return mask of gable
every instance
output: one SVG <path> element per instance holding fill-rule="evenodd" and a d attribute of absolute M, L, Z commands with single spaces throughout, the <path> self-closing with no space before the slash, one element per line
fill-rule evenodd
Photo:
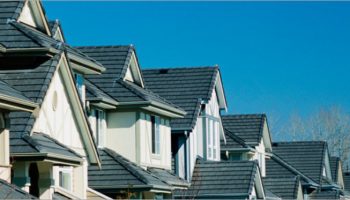
<path fill-rule="evenodd" d="M 22 11 L 18 19 L 18 21 L 33 27 L 41 31 L 50 36 L 51 34 L 49 30 L 48 24 L 41 4 L 40 1 L 36 0 L 27 0 L 24 5 L 22 9 Z"/>
<path fill-rule="evenodd" d="M 143 89 L 144 85 L 143 80 L 141 75 L 141 71 L 140 70 L 139 65 L 135 51 L 136 50 L 133 50 L 131 55 L 129 63 L 127 68 L 123 79 L 134 83 L 142 87 Z"/>
<path fill-rule="evenodd" d="M 99 164 L 99 160 L 96 147 L 91 134 L 91 130 L 87 121 L 86 115 L 81 104 L 80 98 L 75 86 L 72 73 L 68 65 L 65 55 L 63 53 L 54 74 L 51 80 L 48 91 L 46 92 L 39 114 L 31 132 L 38 131 L 43 132 L 50 135 L 54 138 L 70 147 L 74 150 L 83 155 L 87 155 L 91 163 L 95 163 Z"/>
<path fill-rule="evenodd" d="M 56 73 L 53 77 L 45 98 L 33 128 L 31 132 L 39 132 L 47 134 L 51 137 L 59 141 L 77 152 L 81 155 L 86 156 L 87 154 L 84 149 L 84 145 L 81 139 L 80 135 L 80 131 L 78 126 L 76 122 L 76 117 L 73 113 L 72 105 L 71 104 L 66 91 L 67 89 L 63 80 L 61 73 Z"/>

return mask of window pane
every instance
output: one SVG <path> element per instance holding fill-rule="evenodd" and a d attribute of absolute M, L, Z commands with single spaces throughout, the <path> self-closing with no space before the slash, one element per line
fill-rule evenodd
<path fill-rule="evenodd" d="M 83 94 L 83 89 L 84 79 L 82 75 L 77 73 L 75 73 L 76 85 L 78 92 L 80 96 L 81 98 Z"/>
<path fill-rule="evenodd" d="M 151 125 L 152 141 L 152 152 L 153 154 L 156 153 L 155 146 L 155 136 L 156 138 L 155 133 L 155 127 L 156 129 L 155 124 L 155 117 L 153 116 L 151 116 Z"/>
<path fill-rule="evenodd" d="M 160 154 L 160 118 L 158 117 L 156 117 L 156 131 L 155 129 L 156 133 L 155 137 L 156 149 L 156 154 Z"/>

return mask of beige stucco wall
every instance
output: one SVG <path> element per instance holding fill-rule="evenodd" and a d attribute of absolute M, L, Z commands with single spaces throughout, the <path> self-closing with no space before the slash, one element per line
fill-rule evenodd
<path fill-rule="evenodd" d="M 132 111 L 128 112 L 120 112 L 109 112 L 107 116 L 107 128 L 105 142 L 106 147 L 114 150 L 118 153 L 132 161 L 146 167 L 150 166 L 168 169 L 171 169 L 171 133 L 169 119 L 161 118 L 160 133 L 160 155 L 152 155 L 152 140 L 150 115 L 149 113 Z"/>
<path fill-rule="evenodd" d="M 109 112 L 107 115 L 107 128 L 105 140 L 105 146 L 115 151 L 130 160 L 136 163 L 136 112 Z"/>

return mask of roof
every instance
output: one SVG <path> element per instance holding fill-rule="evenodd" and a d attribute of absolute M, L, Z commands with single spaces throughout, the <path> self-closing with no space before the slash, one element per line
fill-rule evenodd
<path fill-rule="evenodd" d="M 119 103 L 115 101 L 115 100 L 106 93 L 100 89 L 95 85 L 89 81 L 87 80 L 85 80 L 86 92 L 86 99 L 92 102 L 93 101 L 100 101 L 108 103 L 115 105 Z"/>
<path fill-rule="evenodd" d="M 27 135 L 23 136 L 23 140 L 18 140 L 18 143 L 15 145 L 11 145 L 11 155 L 17 155 L 16 159 L 19 159 L 20 155 L 24 153 L 39 153 L 37 154 L 43 157 L 38 159 L 48 158 L 52 159 L 56 159 L 60 161 L 71 162 L 71 163 L 80 164 L 83 160 L 81 156 L 73 150 L 56 140 L 45 134 L 41 133 L 33 133 L 31 136 Z M 30 157 L 30 160 L 34 160 L 36 158 Z"/>
<path fill-rule="evenodd" d="M 263 136 L 263 129 L 266 118 L 266 114 L 245 114 L 241 115 L 223 115 L 222 118 L 223 127 L 237 136 L 243 140 L 246 144 L 250 145 L 255 146 L 259 145 Z"/>
<path fill-rule="evenodd" d="M 325 155 L 326 149 L 327 151 L 327 146 L 326 142 L 322 141 L 302 141 L 300 142 L 283 142 L 273 143 L 274 153 L 275 154 L 286 162 L 293 167 L 308 177 L 312 179 L 315 183 L 321 184 L 323 171 L 323 167 Z M 312 154 L 309 153 L 312 152 Z"/>
<path fill-rule="evenodd" d="M 309 193 L 309 197 L 311 200 L 315 199 L 313 200 L 337 200 L 341 199 L 341 195 L 339 191 L 334 191 L 334 190 L 332 191 L 315 191 L 310 194 Z"/>
<path fill-rule="evenodd" d="M 340 162 L 340 158 L 339 157 L 335 157 L 334 156 L 330 157 L 330 165 L 331 171 L 332 179 L 336 184 L 338 181 L 338 175 Z"/>
<path fill-rule="evenodd" d="M 230 131 L 226 129 L 224 129 L 225 136 L 226 142 L 222 139 L 221 139 L 220 143 L 221 147 L 221 151 L 222 150 L 226 151 L 224 150 L 241 149 L 246 149 L 251 148 L 250 146 L 245 143 L 245 141 Z"/>
<path fill-rule="evenodd" d="M 179 177 L 170 171 L 165 169 L 150 167 L 148 167 L 147 170 L 166 183 L 174 187 L 179 188 L 185 188 L 189 187 L 190 184 L 185 180 Z"/>
<path fill-rule="evenodd" d="M 346 191 L 350 191 L 350 172 L 344 172 L 343 175 L 344 183 L 344 187 Z"/>
<path fill-rule="evenodd" d="M 118 102 L 121 107 L 124 103 L 128 103 L 140 104 L 142 105 L 156 103 L 170 107 L 176 109 L 184 114 L 184 111 L 178 106 L 170 102 L 166 99 L 154 93 L 146 87 L 144 88 L 132 82 L 123 79 L 125 75 L 129 65 L 131 62 L 131 58 L 134 48 L 130 46 L 101 46 L 79 47 L 75 47 L 84 53 L 95 59 L 104 65 L 107 70 L 100 75 L 88 75 L 87 79 L 99 88 L 110 96 L 114 98 L 114 100 Z"/>
<path fill-rule="evenodd" d="M 197 118 L 200 112 L 201 100 L 210 100 L 211 98 L 212 92 L 215 86 L 216 79 L 219 72 L 219 67 L 191 67 L 189 68 L 174 68 L 152 69 L 146 69 L 142 71 L 146 87 L 184 109 L 187 113 L 184 118 L 171 120 L 171 125 L 172 129 L 187 130 L 192 130 L 196 123 Z"/>
<path fill-rule="evenodd" d="M 99 153 L 101 161 L 101 169 L 98 168 L 98 166 L 89 166 L 88 177 L 89 187 L 100 191 L 104 189 L 111 189 L 116 192 L 116 190 L 134 189 L 142 189 L 145 191 L 153 189 L 170 191 L 171 187 L 148 171 L 142 168 L 134 163 L 123 157 L 114 151 L 105 147 L 104 149 L 99 149 Z"/>
<path fill-rule="evenodd" d="M 2 179 L 0 179 L 0 199 L 38 199 L 25 191 L 21 189 L 17 186 L 9 183 L 6 181 Z"/>
<path fill-rule="evenodd" d="M 199 159 L 197 159 L 192 178 L 190 188 L 187 190 L 179 192 L 175 195 L 190 198 L 202 197 L 213 198 L 218 198 L 222 197 L 233 198 L 247 198 L 251 193 L 253 189 L 254 184 L 258 167 L 257 163 L 253 161 L 206 161 Z"/>
<path fill-rule="evenodd" d="M 266 177 L 274 179 L 275 178 L 295 178 L 298 176 L 300 176 L 301 183 L 304 184 L 313 184 L 313 185 L 317 184 L 308 177 L 301 172 L 300 171 L 289 164 L 273 153 L 270 158 L 266 160 Z"/>
<path fill-rule="evenodd" d="M 294 177 L 286 178 L 263 178 L 264 186 L 266 189 L 277 195 L 283 199 L 297 199 L 298 192 L 300 181 L 298 176 Z"/>
<path fill-rule="evenodd" d="M 19 91 L 28 98 L 32 101 L 40 105 L 43 101 L 56 68 L 60 57 L 61 56 L 57 55 L 38 66 L 28 66 L 29 69 L 24 71 L 13 70 L 13 71 L 0 71 L 0 78 L 7 84 L 11 85 L 12 88 Z M 26 112 L 12 112 L 9 114 L 10 120 L 10 138 L 11 150 L 14 150 L 17 152 L 27 152 L 29 147 L 25 147 L 26 143 L 22 138 L 23 135 L 29 134 L 34 124 L 35 120 L 34 116 L 30 113 Z M 15 149 L 19 147 L 21 149 L 15 150 Z"/>

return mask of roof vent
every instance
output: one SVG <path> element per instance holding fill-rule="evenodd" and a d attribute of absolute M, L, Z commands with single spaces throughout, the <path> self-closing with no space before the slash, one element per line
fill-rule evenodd
<path fill-rule="evenodd" d="M 168 73 L 168 69 L 160 69 L 159 72 L 161 74 L 167 74 Z"/>
<path fill-rule="evenodd" d="M 278 147 L 278 143 L 273 143 L 272 146 L 274 147 Z"/>

